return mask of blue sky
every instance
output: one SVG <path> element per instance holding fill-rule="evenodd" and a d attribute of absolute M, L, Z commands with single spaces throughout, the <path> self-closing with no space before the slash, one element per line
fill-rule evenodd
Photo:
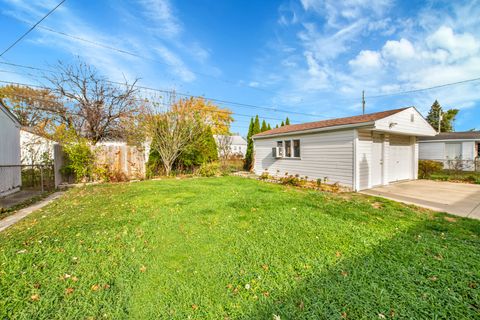
<path fill-rule="evenodd" d="M 444 108 L 461 108 L 455 127 L 457 131 L 480 128 L 480 81 L 414 93 L 381 97 L 375 96 L 435 86 L 480 77 L 480 1 L 430 1 L 352 0 L 340 1 L 322 0 L 260 1 L 176 1 L 172 0 L 106 1 L 68 1 L 43 22 L 41 26 L 138 54 L 144 58 L 134 57 L 67 37 L 38 27 L 0 60 L 43 68 L 51 68 L 57 61 L 74 62 L 77 56 L 96 67 L 111 80 L 139 78 L 142 85 L 265 107 L 274 107 L 292 112 L 289 113 L 221 104 L 237 113 L 231 130 L 245 135 L 249 118 L 241 115 L 258 115 L 271 119 L 283 119 L 287 116 L 295 123 L 361 114 L 361 91 L 366 91 L 367 111 L 371 112 L 414 105 L 425 115 L 434 100 L 438 99 Z M 58 0 L 23 1 L 17 0 L 0 0 L 0 49 L 4 49 L 41 17 L 57 4 Z M 0 80 L 44 85 L 39 72 L 0 64 Z M 280 121 L 268 120 L 273 125 Z"/>

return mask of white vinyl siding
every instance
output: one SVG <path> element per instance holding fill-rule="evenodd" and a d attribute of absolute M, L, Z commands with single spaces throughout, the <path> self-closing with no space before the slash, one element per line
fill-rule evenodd
<path fill-rule="evenodd" d="M 419 159 L 422 160 L 444 160 L 445 158 L 445 143 L 443 142 L 420 142 L 419 151 Z"/>
<path fill-rule="evenodd" d="M 379 120 L 375 122 L 375 129 L 380 130 L 386 133 L 397 134 L 407 134 L 414 136 L 430 136 L 435 135 L 435 131 L 415 108 L 409 108 L 405 110 L 398 113 L 385 118 Z M 412 119 L 412 114 L 413 116 L 413 122 Z"/>
<path fill-rule="evenodd" d="M 462 143 L 455 143 L 457 142 L 452 143 L 448 142 L 450 143 L 445 143 L 445 158 L 448 160 L 454 160 L 461 159 L 462 157 Z"/>
<path fill-rule="evenodd" d="M 6 114 L 4 110 L 0 109 L 0 135 L 1 139 L 0 144 L 0 165 L 10 166 L 13 165 L 20 165 L 20 130 L 19 125 L 15 122 Z M 14 191 L 18 190 L 21 184 L 21 176 L 19 167 L 0 167 L 0 196 L 5 195 Z"/>
<path fill-rule="evenodd" d="M 357 155 L 357 163 L 358 173 L 357 178 L 359 179 L 358 184 L 358 188 L 361 190 L 365 189 L 370 188 L 371 184 L 370 180 L 371 174 L 370 175 L 371 168 L 372 136 L 372 131 L 364 131 L 358 130 Z"/>
<path fill-rule="evenodd" d="M 302 177 L 307 176 L 309 180 L 323 179 L 327 176 L 329 184 L 337 182 L 345 186 L 353 188 L 353 148 L 354 130 L 350 130 L 332 131 L 319 133 L 288 135 L 277 137 L 255 139 L 255 151 L 254 170 L 256 174 L 260 174 L 268 170 L 269 174 L 281 177 L 288 173 L 288 175 L 298 175 Z M 301 158 L 283 158 L 277 159 L 272 157 L 272 148 L 277 146 L 277 141 L 294 140 L 300 140 L 301 152 Z"/>

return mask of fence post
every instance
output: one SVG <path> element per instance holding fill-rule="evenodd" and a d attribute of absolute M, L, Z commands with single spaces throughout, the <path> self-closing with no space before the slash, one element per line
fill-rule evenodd
<path fill-rule="evenodd" d="M 60 144 L 54 144 L 54 163 L 53 167 L 54 173 L 54 184 L 56 189 L 63 181 L 62 180 L 62 175 L 60 171 L 61 167 L 64 165 L 63 152 L 62 148 Z"/>

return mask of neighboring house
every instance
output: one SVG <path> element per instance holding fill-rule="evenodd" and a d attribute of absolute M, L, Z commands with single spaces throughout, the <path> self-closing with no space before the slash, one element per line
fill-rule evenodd
<path fill-rule="evenodd" d="M 53 163 L 54 155 L 54 146 L 56 142 L 46 138 L 37 134 L 30 128 L 26 127 L 22 127 L 20 133 L 21 157 L 21 165 L 37 165 L 44 164 Z"/>
<path fill-rule="evenodd" d="M 480 157 L 480 131 L 470 131 L 468 132 L 456 132 L 440 133 L 433 137 L 420 137 L 419 154 L 419 159 L 424 160 L 434 160 L 443 162 L 446 169 L 452 169 L 455 167 L 462 170 L 468 171 L 472 171 L 476 169 L 475 163 L 479 161 Z"/>
<path fill-rule="evenodd" d="M 4 196 L 20 190 L 21 184 L 21 173 L 20 162 L 21 158 L 20 149 L 20 130 L 21 126 L 18 120 L 0 100 L 0 182 L 0 196 Z"/>
<path fill-rule="evenodd" d="M 239 135 L 234 135 L 230 136 L 224 135 L 214 135 L 215 140 L 217 144 L 219 155 L 222 156 L 228 148 L 228 154 L 236 156 L 245 157 L 246 152 L 247 148 L 247 142 L 244 138 Z"/>
<path fill-rule="evenodd" d="M 418 136 L 435 136 L 435 131 L 417 110 L 413 107 L 399 109 L 357 116 L 280 127 L 254 135 L 254 170 L 256 174 L 261 174 L 266 171 L 273 176 L 298 175 L 309 180 L 326 179 L 328 183 L 338 183 L 357 191 L 402 180 L 416 179 L 418 174 Z"/>

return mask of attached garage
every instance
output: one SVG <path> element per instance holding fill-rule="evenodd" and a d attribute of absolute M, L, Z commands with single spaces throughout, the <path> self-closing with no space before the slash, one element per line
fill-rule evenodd
<path fill-rule="evenodd" d="M 285 126 L 260 133 L 254 136 L 254 173 L 259 174 L 266 172 L 274 176 L 297 175 L 310 180 L 325 179 L 332 183 L 337 183 L 357 191 L 391 183 L 399 181 L 416 179 L 418 168 L 418 136 L 435 136 L 435 131 L 414 107 L 405 108 L 352 117 Z"/>

